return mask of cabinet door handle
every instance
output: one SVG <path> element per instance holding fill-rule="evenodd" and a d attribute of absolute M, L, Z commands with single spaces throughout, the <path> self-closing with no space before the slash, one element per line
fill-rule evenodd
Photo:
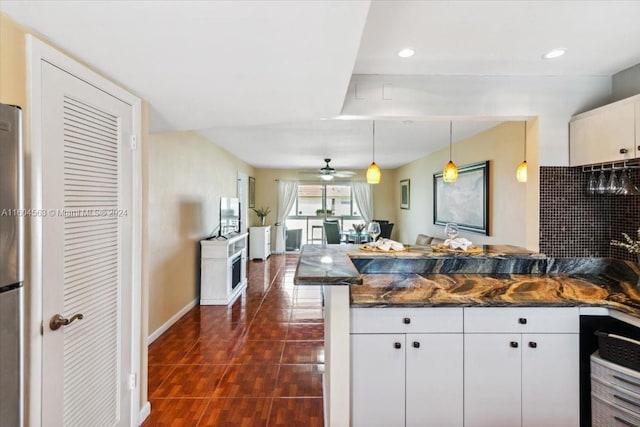
<path fill-rule="evenodd" d="M 537 348 L 537 343 L 535 342 L 531 342 L 533 341 L 529 342 L 529 344 L 528 344 L 530 348 Z"/>
<path fill-rule="evenodd" d="M 519 318 L 518 320 L 519 324 L 527 324 L 527 319 L 525 318 Z"/>
<path fill-rule="evenodd" d="M 394 344 L 394 348 L 397 349 L 401 349 L 402 347 L 401 343 L 399 342 L 395 342 Z"/>
<path fill-rule="evenodd" d="M 640 387 L 640 384 L 622 377 L 615 375 L 613 375 L 613 379 L 614 378 L 625 383 L 638 387 Z"/>
<path fill-rule="evenodd" d="M 628 153 L 628 149 L 626 148 L 621 148 L 619 151 L 620 154 L 626 154 Z"/>
<path fill-rule="evenodd" d="M 617 421 L 625 425 L 632 427 L 640 427 L 636 424 L 630 422 L 617 416 L 612 417 Z"/>
<path fill-rule="evenodd" d="M 620 396 L 616 394 L 612 394 L 614 398 L 638 408 L 640 408 L 640 404 L 627 398 Z"/>
<path fill-rule="evenodd" d="M 413 347 L 416 348 L 420 348 L 420 342 L 414 341 L 413 343 Z"/>
<path fill-rule="evenodd" d="M 510 343 L 510 347 L 514 348 L 518 348 L 518 342 L 514 341 L 511 341 Z"/>
<path fill-rule="evenodd" d="M 409 324 L 411 323 L 411 319 L 407 317 L 406 316 L 403 320 L 404 325 L 405 324 Z"/>

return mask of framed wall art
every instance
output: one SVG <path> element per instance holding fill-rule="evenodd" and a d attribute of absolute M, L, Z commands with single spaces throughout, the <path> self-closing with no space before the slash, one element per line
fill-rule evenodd
<path fill-rule="evenodd" d="M 400 209 L 410 209 L 410 179 L 400 180 Z"/>
<path fill-rule="evenodd" d="M 433 174 L 434 214 L 434 225 L 445 225 L 450 222 L 458 224 L 458 228 L 478 233 L 489 235 L 489 161 L 485 161 L 458 168 L 459 173 L 457 181 L 452 183 L 444 183 L 442 173 Z"/>
<path fill-rule="evenodd" d="M 253 177 L 249 177 L 248 180 L 248 208 L 255 208 L 255 178 Z"/>

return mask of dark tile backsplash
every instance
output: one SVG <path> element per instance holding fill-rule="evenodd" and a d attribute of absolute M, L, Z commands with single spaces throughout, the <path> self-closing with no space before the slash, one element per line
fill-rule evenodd
<path fill-rule="evenodd" d="M 586 190 L 590 172 L 583 172 L 581 167 L 540 167 L 540 251 L 550 257 L 609 257 L 627 260 L 637 260 L 636 256 L 629 254 L 625 249 L 609 246 L 610 239 L 622 239 L 622 231 L 638 240 L 637 231 L 640 226 L 640 196 L 589 195 Z M 640 169 L 632 170 L 632 182 L 640 187 Z"/>

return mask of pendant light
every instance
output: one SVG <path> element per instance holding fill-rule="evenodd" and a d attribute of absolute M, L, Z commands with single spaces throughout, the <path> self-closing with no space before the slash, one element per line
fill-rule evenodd
<path fill-rule="evenodd" d="M 450 157 L 449 161 L 445 166 L 443 170 L 443 182 L 456 182 L 458 177 L 458 170 L 456 165 L 452 161 L 452 121 L 450 121 Z"/>
<path fill-rule="evenodd" d="M 375 121 L 373 121 L 373 131 L 372 154 L 372 163 L 368 168 L 366 174 L 368 184 L 379 184 L 381 177 L 381 172 L 379 166 L 375 162 Z"/>
<path fill-rule="evenodd" d="M 517 181 L 522 183 L 527 182 L 527 172 L 526 149 L 526 129 L 527 123 L 528 122 L 524 121 L 524 159 L 522 163 L 518 166 L 516 174 Z"/>

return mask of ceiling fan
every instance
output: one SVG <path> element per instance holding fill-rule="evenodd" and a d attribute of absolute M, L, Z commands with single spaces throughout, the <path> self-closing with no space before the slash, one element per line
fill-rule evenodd
<path fill-rule="evenodd" d="M 318 172 L 310 172 L 325 181 L 329 181 L 335 178 L 348 178 L 357 174 L 353 171 L 343 170 L 336 170 L 330 166 L 331 158 L 324 158 L 325 166 L 319 169 Z"/>

